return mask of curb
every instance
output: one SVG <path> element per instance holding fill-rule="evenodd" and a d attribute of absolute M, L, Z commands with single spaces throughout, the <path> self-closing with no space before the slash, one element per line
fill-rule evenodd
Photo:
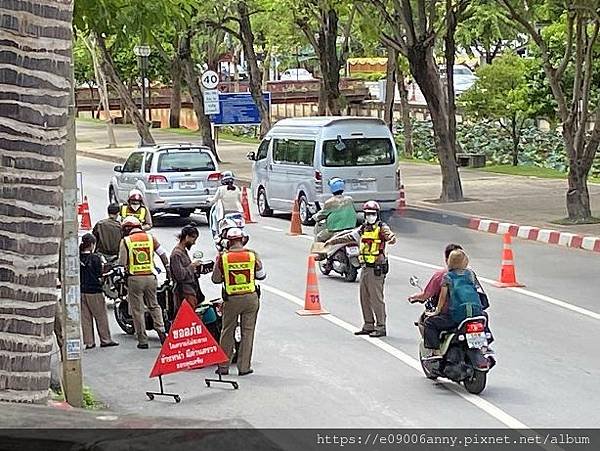
<path fill-rule="evenodd" d="M 564 232 L 530 226 L 526 226 L 469 216 L 458 213 L 423 207 L 408 206 L 397 214 L 403 217 L 448 225 L 452 225 L 478 231 L 501 235 L 508 233 L 513 237 L 527 240 L 596 252 L 600 252 L 600 237 L 586 236 L 568 232 Z"/>

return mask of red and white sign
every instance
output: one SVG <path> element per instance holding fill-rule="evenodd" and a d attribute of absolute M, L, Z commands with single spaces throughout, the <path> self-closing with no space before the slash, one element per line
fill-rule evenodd
<path fill-rule="evenodd" d="M 228 357 L 208 331 L 198 316 L 187 302 L 183 302 L 169 331 L 168 336 L 161 349 L 150 375 L 150 378 L 161 376 L 167 374 L 215 365 L 227 361 Z"/>

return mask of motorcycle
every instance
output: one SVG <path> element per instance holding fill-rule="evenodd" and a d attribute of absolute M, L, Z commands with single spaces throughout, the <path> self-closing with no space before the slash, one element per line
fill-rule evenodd
<path fill-rule="evenodd" d="M 340 244 L 327 247 L 325 255 L 316 258 L 320 271 L 325 275 L 330 275 L 332 270 L 344 277 L 345 281 L 352 282 L 356 281 L 358 275 L 358 271 L 360 267 L 359 257 L 359 248 L 357 243 L 352 243 L 348 244 Z M 321 220 L 314 228 L 315 239 L 321 229 L 322 231 L 326 220 Z M 338 236 L 348 231 L 341 231 L 334 236 Z"/>
<path fill-rule="evenodd" d="M 424 313 L 415 324 L 419 329 L 421 337 L 419 349 L 419 357 L 423 371 L 426 377 L 433 380 L 443 377 L 458 383 L 463 383 L 468 393 L 479 394 L 485 389 L 487 382 L 487 374 L 496 364 L 495 354 L 488 346 L 492 336 L 487 327 L 487 317 L 482 315 L 465 319 L 454 329 L 440 332 L 441 347 L 439 355 L 431 357 L 425 357 L 428 352 L 424 344 Z M 432 312 L 436 309 L 431 298 L 424 303 L 426 312 Z M 412 286 L 421 289 L 418 277 L 412 276 L 409 281 Z"/>
<path fill-rule="evenodd" d="M 242 213 L 232 213 L 224 214 L 223 211 L 222 204 L 219 202 L 212 206 L 209 215 L 209 225 L 217 251 L 220 252 L 226 251 L 227 241 L 223 234 L 222 226 L 227 222 L 231 221 L 237 225 L 235 226 L 243 231 L 245 226 L 245 222 Z"/>

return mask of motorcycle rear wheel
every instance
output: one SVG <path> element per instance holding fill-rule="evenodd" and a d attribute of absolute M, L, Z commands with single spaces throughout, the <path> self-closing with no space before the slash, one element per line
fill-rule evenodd
<path fill-rule="evenodd" d="M 358 269 L 353 266 L 350 264 L 348 264 L 348 268 L 346 272 L 344 274 L 344 279 L 348 282 L 355 282 L 358 276 Z"/>
<path fill-rule="evenodd" d="M 129 316 L 125 309 L 127 308 L 126 302 L 121 301 L 115 303 L 114 309 L 114 313 L 115 319 L 120 328 L 128 335 L 133 335 L 135 331 L 133 324 L 132 319 L 127 319 Z"/>
<path fill-rule="evenodd" d="M 467 391 L 472 394 L 479 394 L 485 389 L 487 380 L 487 372 L 475 370 L 473 376 L 469 379 L 464 380 L 463 382 Z"/>

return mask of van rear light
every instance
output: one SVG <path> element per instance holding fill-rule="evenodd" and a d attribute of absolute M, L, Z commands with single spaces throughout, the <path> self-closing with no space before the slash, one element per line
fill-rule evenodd
<path fill-rule="evenodd" d="M 469 333 L 474 333 L 483 332 L 484 330 L 484 324 L 481 322 L 472 322 L 466 324 L 466 332 Z"/>
<path fill-rule="evenodd" d="M 164 183 L 164 184 L 168 183 L 168 181 L 166 177 L 162 175 L 149 175 L 148 178 L 148 182 L 157 184 Z"/>
<path fill-rule="evenodd" d="M 221 178 L 221 173 L 219 172 L 214 172 L 209 175 L 207 179 L 209 181 L 219 181 Z"/>

